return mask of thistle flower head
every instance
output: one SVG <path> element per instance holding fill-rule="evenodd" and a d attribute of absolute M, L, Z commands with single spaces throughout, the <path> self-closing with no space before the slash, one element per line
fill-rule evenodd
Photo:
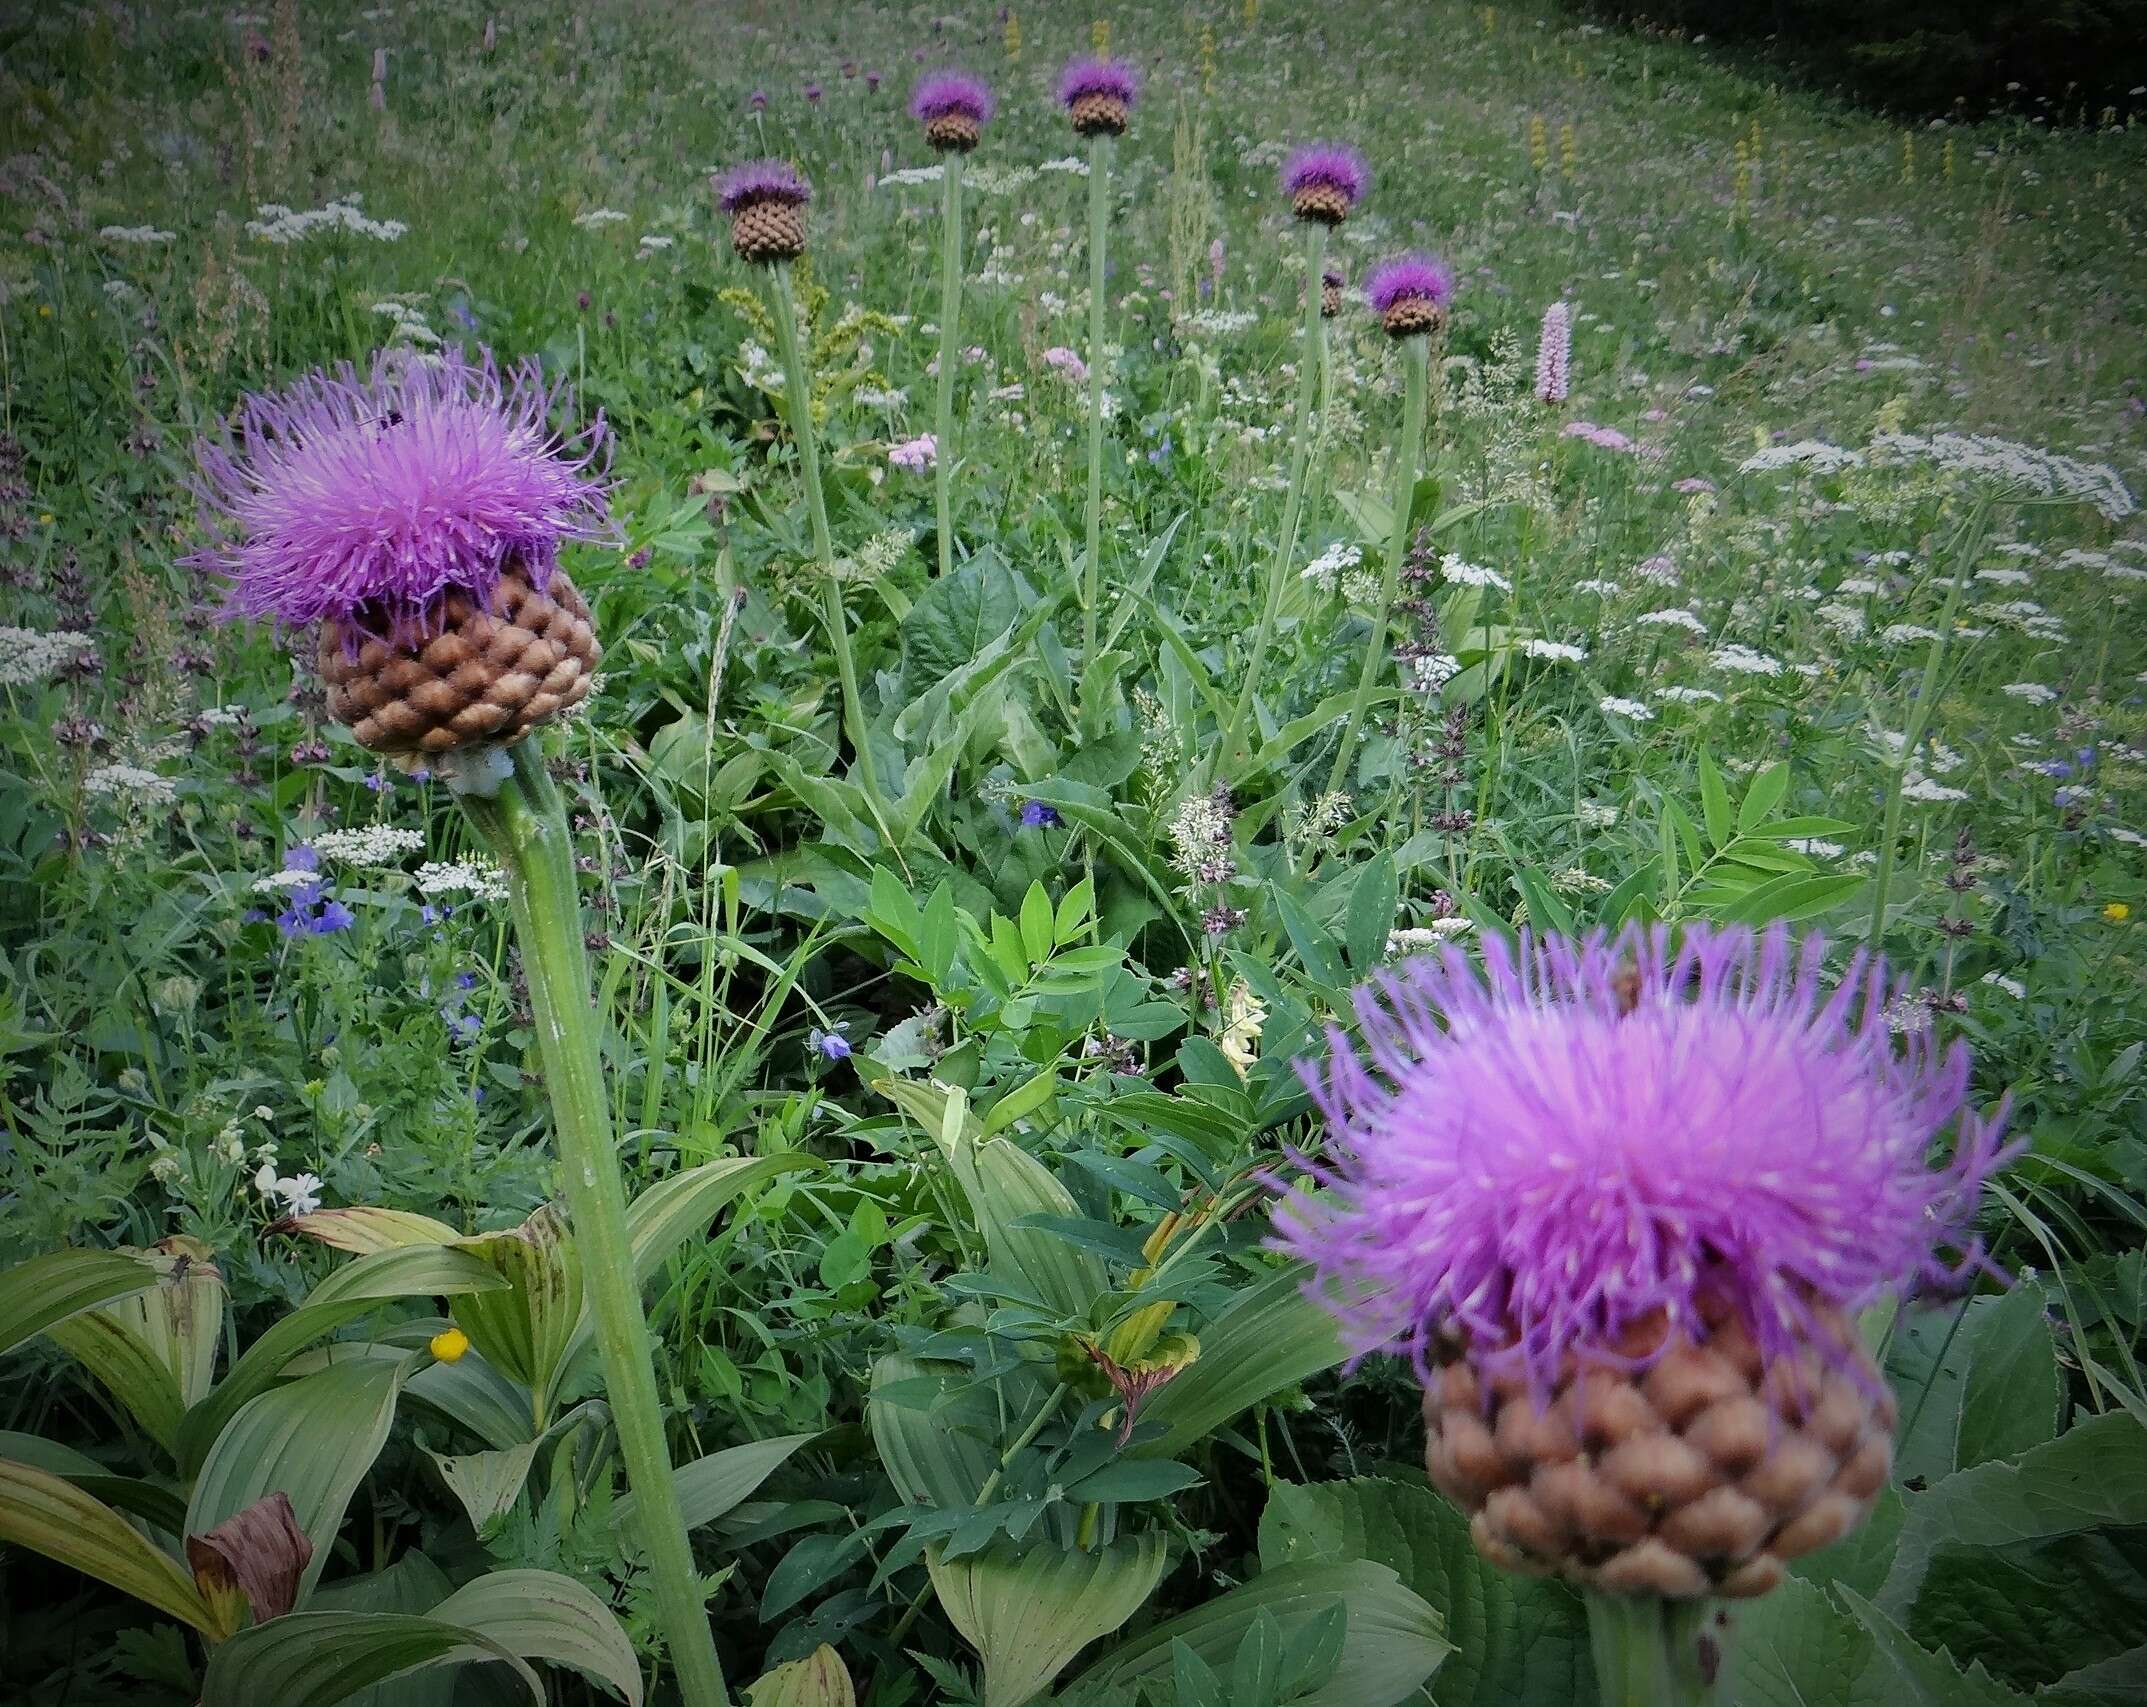
<path fill-rule="evenodd" d="M 718 193 L 719 206 L 723 212 L 734 214 L 742 208 L 761 202 L 779 202 L 795 206 L 811 200 L 811 187 L 805 177 L 790 163 L 781 159 L 767 158 L 743 163 L 732 168 L 723 178 Z"/>
<path fill-rule="evenodd" d="M 1295 150 L 1284 163 L 1280 180 L 1283 193 L 1295 199 L 1308 191 L 1323 190 L 1338 196 L 1347 208 L 1362 199 L 1370 184 L 1370 172 L 1361 154 L 1346 145 L 1315 141 Z"/>
<path fill-rule="evenodd" d="M 2012 1154 L 1999 1145 L 2004 1110 L 1986 1121 L 1965 1109 L 1969 1064 L 1964 1045 L 1942 1052 L 1924 1028 L 1895 1039 L 1885 966 L 1858 953 L 1838 987 L 1820 984 L 1821 937 L 1795 946 L 1786 930 L 1654 927 L 1607 939 L 1485 942 L 1479 962 L 1456 948 L 1406 964 L 1355 995 L 1368 1064 L 1332 1031 L 1330 1061 L 1298 1068 L 1331 1129 L 1327 1155 L 1305 1166 L 1324 1192 L 1294 1191 L 1276 1217 L 1280 1244 L 1312 1265 L 1316 1293 L 1338 1314 L 1359 1350 L 1399 1349 L 1427 1374 L 1435 1350 L 1458 1343 L 1481 1370 L 1524 1374 L 1540 1394 L 1569 1357 L 1617 1364 L 1624 1332 L 1660 1321 L 1698 1337 L 1726 1301 L 1770 1361 L 1813 1342 L 1815 1309 L 1856 1310 L 1893 1288 L 1958 1280 L 1984 1262 L 1970 1225 L 1984 1179 Z M 1930 1166 L 1932 1140 L 1957 1119 L 1950 1160 Z"/>
<path fill-rule="evenodd" d="M 926 123 L 951 116 L 967 118 L 980 126 L 989 122 L 995 112 L 996 102 L 991 90 L 983 80 L 967 73 L 949 70 L 928 74 L 919 80 L 910 99 L 909 112 L 913 118 Z"/>
<path fill-rule="evenodd" d="M 364 373 L 349 365 L 311 373 L 281 394 L 246 396 L 229 431 L 198 444 L 196 490 L 213 538 L 184 562 L 229 578 L 234 611 L 296 627 L 333 617 L 357 632 L 407 637 L 447 593 L 460 589 L 485 606 L 510 559 L 541 589 L 550 580 L 561 541 L 603 537 L 609 528 L 605 483 L 593 469 L 607 442 L 602 416 L 567 437 L 551 425 L 554 412 L 572 407 L 565 385 L 546 385 L 534 359 L 502 372 L 487 352 L 473 363 L 455 351 L 433 361 L 382 350 Z"/>
<path fill-rule="evenodd" d="M 1451 300 L 1455 287 L 1454 274 L 1445 262 L 1428 252 L 1416 251 L 1394 256 L 1375 267 L 1366 280 L 1366 293 L 1374 310 L 1383 316 L 1401 302 L 1418 300 L 1442 311 Z"/>
<path fill-rule="evenodd" d="M 1123 62 L 1098 56 L 1081 56 L 1070 60 L 1063 70 L 1057 86 L 1060 105 L 1069 107 L 1085 97 L 1102 96 L 1130 107 L 1138 97 L 1140 81 L 1137 70 Z"/>

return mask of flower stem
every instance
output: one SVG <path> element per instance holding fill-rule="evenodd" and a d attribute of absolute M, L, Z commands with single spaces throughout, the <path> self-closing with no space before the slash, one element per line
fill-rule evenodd
<path fill-rule="evenodd" d="M 942 577 L 952 572 L 951 476 L 954 453 L 953 390 L 961 291 L 961 182 L 964 156 L 956 149 L 942 155 L 944 198 L 942 245 L 942 298 L 940 352 L 937 392 L 935 478 L 938 543 L 938 572 Z"/>
<path fill-rule="evenodd" d="M 1723 1668 L 1721 1648 L 1705 1628 L 1712 1611 L 1709 1601 L 1673 1601 L 1650 1595 L 1625 1595 L 1590 1592 L 1584 1596 L 1601 1707 L 1704 1707 L 1720 1698 L 1715 1685 Z"/>
<path fill-rule="evenodd" d="M 591 1001 L 591 985 L 566 814 L 533 738 L 511 748 L 512 770 L 492 796 L 463 793 L 463 808 L 502 864 L 536 1027 L 571 1222 L 598 1340 L 606 1390 L 639 1519 L 663 1631 L 683 1700 L 691 1707 L 726 1707 L 727 1696 L 677 1494 L 648 1330 L 634 1279 L 623 1178 L 616 1154 Z"/>
<path fill-rule="evenodd" d="M 1100 535 L 1106 311 L 1105 273 L 1109 175 L 1112 156 L 1112 137 L 1100 132 L 1091 141 L 1088 245 L 1090 268 L 1089 403 L 1090 425 L 1082 600 L 1083 608 L 1084 664 L 1094 656 L 1097 638 L 1100 567 Z"/>
<path fill-rule="evenodd" d="M 1956 570 L 1941 611 L 1903 735 L 1903 744 L 1888 780 L 1867 947 L 1874 954 L 1881 946 L 1891 885 L 1896 863 L 1906 777 L 1926 727 L 1964 591 L 1973 574 L 1988 528 L 1990 502 L 1979 498 L 1955 535 Z"/>
<path fill-rule="evenodd" d="M 1318 221 L 1305 221 L 1305 316 L 1299 354 L 1300 372 L 1293 418 L 1291 467 L 1282 525 L 1270 569 L 1260 621 L 1246 663 L 1243 683 L 1222 741 L 1213 754 L 1217 768 L 1236 764 L 1238 739 L 1251 712 L 1289 574 L 1294 563 L 1313 434 L 1308 425 L 1324 359 L 1324 323 L 1321 317 L 1321 287 L 1327 227 Z"/>
<path fill-rule="evenodd" d="M 1410 514 L 1419 468 L 1426 416 L 1430 336 L 1424 333 L 1404 338 L 1405 398 L 1402 434 L 1396 457 L 1393 522 L 1377 610 L 1367 642 L 1364 662 L 1327 787 L 1327 793 L 1341 792 L 1350 776 L 1356 740 L 1365 718 L 1379 672 L 1385 661 L 1386 638 L 1410 531 Z"/>
<path fill-rule="evenodd" d="M 856 754 L 864 792 L 884 831 L 886 821 L 833 550 L 812 415 L 810 384 L 798 330 L 795 294 L 789 261 L 779 261 L 772 266 L 778 339 L 785 370 L 785 406 L 797 447 L 819 565 L 824 621 L 836 660 L 844 705 L 844 722 Z"/>

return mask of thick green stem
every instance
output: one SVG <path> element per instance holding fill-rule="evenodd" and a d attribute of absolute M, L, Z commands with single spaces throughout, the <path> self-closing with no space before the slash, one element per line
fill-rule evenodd
<path fill-rule="evenodd" d="M 954 458 L 953 387 L 958 352 L 957 337 L 961 291 L 961 186 L 963 154 L 950 150 L 942 156 L 944 196 L 942 244 L 942 295 L 939 369 L 937 384 L 935 481 L 938 541 L 938 573 L 944 577 L 952 568 L 952 514 L 951 481 Z"/>
<path fill-rule="evenodd" d="M 1426 414 L 1430 336 L 1425 333 L 1402 339 L 1405 368 L 1405 398 L 1402 434 L 1396 455 L 1392 529 L 1377 609 L 1369 635 L 1363 665 L 1327 787 L 1329 793 L 1341 792 L 1350 778 L 1356 740 L 1364 722 L 1378 676 L 1385 661 L 1386 639 L 1409 536 L 1410 513 L 1419 469 Z"/>
<path fill-rule="evenodd" d="M 1708 1707 L 1719 1699 L 1716 1683 L 1725 1667 L 1720 1642 L 1707 1631 L 1712 1605 L 1706 1601 L 1672 1601 L 1653 1596 L 1589 1593 L 1584 1596 L 1601 1707 Z"/>
<path fill-rule="evenodd" d="M 1320 311 L 1327 226 L 1317 221 L 1305 221 L 1304 323 L 1299 350 L 1300 372 L 1293 417 L 1290 473 L 1282 525 L 1270 567 L 1262 613 L 1246 664 L 1242 686 L 1214 760 L 1218 768 L 1237 763 L 1237 744 L 1251 711 L 1289 577 L 1294 564 L 1313 434 L 1308 425 L 1324 362 L 1324 324 Z"/>
<path fill-rule="evenodd" d="M 858 760 L 860 777 L 875 816 L 885 825 L 884 801 L 878 782 L 833 549 L 820 470 L 816 431 L 812 422 L 810 381 L 798 331 L 795 294 L 788 261 L 772 265 L 778 340 L 785 371 L 785 407 L 797 448 L 819 566 L 824 621 L 836 659 L 844 706 L 844 722 Z"/>
<path fill-rule="evenodd" d="M 1979 499 L 1955 536 L 1956 566 L 1903 735 L 1903 746 L 1889 775 L 1867 946 L 1874 954 L 1881 947 L 1893 874 L 1895 869 L 1906 778 L 1927 724 L 1964 591 L 1974 573 L 1988 529 L 1989 500 Z"/>
<path fill-rule="evenodd" d="M 1100 592 L 1100 534 L 1106 317 L 1106 246 L 1112 137 L 1106 133 L 1094 136 L 1090 147 L 1089 244 L 1090 279 L 1089 394 L 1089 455 L 1082 599 L 1085 666 L 1095 653 Z"/>
<path fill-rule="evenodd" d="M 465 811 L 503 866 L 553 1115 L 560 1167 L 615 1425 L 655 1590 L 658 1614 L 683 1700 L 691 1707 L 725 1707 L 728 1700 L 676 1490 L 648 1330 L 635 1282 L 626 1214 L 626 1191 L 615 1149 L 591 999 L 591 987 L 567 818 L 533 738 L 512 748 L 512 770 L 493 795 L 462 794 Z"/>

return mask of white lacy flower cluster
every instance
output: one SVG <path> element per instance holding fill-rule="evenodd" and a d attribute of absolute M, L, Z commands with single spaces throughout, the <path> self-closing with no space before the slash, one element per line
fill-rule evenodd
<path fill-rule="evenodd" d="M 488 862 L 470 861 L 466 862 L 431 862 L 420 866 L 415 877 L 418 890 L 429 898 L 465 894 L 482 901 L 499 901 L 508 898 L 503 875 L 498 867 Z"/>
<path fill-rule="evenodd" d="M 97 767 L 84 776 L 83 785 L 87 792 L 106 797 L 127 808 L 146 809 L 169 805 L 176 797 L 176 780 L 139 766 L 114 762 Z"/>
<path fill-rule="evenodd" d="M 41 631 L 17 627 L 0 627 L 0 688 L 34 685 L 52 677 L 74 656 L 92 645 L 89 634 L 69 630 Z"/>
<path fill-rule="evenodd" d="M 1982 435 L 1943 433 L 1928 435 L 1881 433 L 1872 442 L 1872 451 L 1896 458 L 1928 461 L 1947 471 L 1990 480 L 2002 486 L 2042 497 L 2072 499 L 2089 503 L 2111 522 L 2121 521 L 2133 514 L 2138 505 L 2116 470 L 2106 463 L 2091 463 L 2008 440 Z"/>
<path fill-rule="evenodd" d="M 1495 570 L 1485 566 L 1469 563 L 1457 555 L 1449 553 L 1441 560 L 1441 574 L 1446 581 L 1459 585 L 1494 588 L 1503 592 L 1512 592 L 1511 581 Z"/>
<path fill-rule="evenodd" d="M 1186 315 L 1177 323 L 1185 335 L 1218 337 L 1234 335 L 1250 328 L 1258 323 L 1258 315 L 1249 311 L 1210 309 Z"/>
<path fill-rule="evenodd" d="M 332 200 L 320 208 L 300 211 L 279 203 L 260 204 L 256 218 L 246 222 L 245 229 L 250 236 L 282 247 L 298 243 L 322 232 L 341 231 L 383 242 L 398 240 L 409 232 L 406 223 L 396 220 L 372 220 L 361 211 L 361 197 L 352 193 Z"/>
<path fill-rule="evenodd" d="M 1324 591 L 1333 591 L 1362 564 L 1362 548 L 1343 542 L 1334 542 L 1310 562 L 1302 572 L 1302 577 Z"/>
<path fill-rule="evenodd" d="M 600 206 L 574 216 L 572 223 L 577 227 L 586 231 L 594 231 L 613 224 L 623 223 L 629 218 L 625 212 Z"/>
<path fill-rule="evenodd" d="M 351 865 L 374 867 L 390 866 L 424 847 L 424 838 L 421 832 L 397 826 L 376 824 L 365 826 L 325 831 L 312 838 L 311 844 L 321 859 Z"/>
<path fill-rule="evenodd" d="M 99 230 L 98 237 L 103 241 L 131 245 L 160 245 L 175 241 L 176 233 L 147 225 L 134 226 L 106 225 Z"/>
<path fill-rule="evenodd" d="M 1866 459 L 1862 453 L 1815 440 L 1806 439 L 1789 444 L 1764 448 L 1739 464 L 1739 473 L 1771 472 L 1791 467 L 1807 467 L 1817 473 L 1827 473 L 1862 466 Z"/>

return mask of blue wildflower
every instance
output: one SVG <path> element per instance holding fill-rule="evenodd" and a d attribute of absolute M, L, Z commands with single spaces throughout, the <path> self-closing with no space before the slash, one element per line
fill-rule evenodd
<path fill-rule="evenodd" d="M 1041 801 L 1029 800 L 1022 807 L 1019 820 L 1021 827 L 1030 829 L 1056 827 L 1063 824 L 1062 816 L 1055 808 Z"/>

